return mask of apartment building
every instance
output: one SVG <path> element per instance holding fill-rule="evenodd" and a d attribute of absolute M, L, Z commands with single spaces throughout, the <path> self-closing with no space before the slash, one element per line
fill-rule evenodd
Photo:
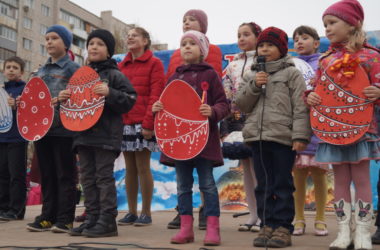
<path fill-rule="evenodd" d="M 135 25 L 124 23 L 113 16 L 111 11 L 102 11 L 100 17 L 90 12 L 70 1 L 66 0 L 0 0 L 0 70 L 2 71 L 3 67 L 3 63 L 6 58 L 17 55 L 26 61 L 25 79 L 27 79 L 30 73 L 46 62 L 48 56 L 44 44 L 44 36 L 48 27 L 54 24 L 58 24 L 63 25 L 72 31 L 73 35 L 73 44 L 71 48 L 75 55 L 75 61 L 83 66 L 86 55 L 85 45 L 88 34 L 93 30 L 99 28 L 107 29 L 113 33 L 117 41 L 116 53 L 125 53 L 123 41 L 127 33 Z"/>

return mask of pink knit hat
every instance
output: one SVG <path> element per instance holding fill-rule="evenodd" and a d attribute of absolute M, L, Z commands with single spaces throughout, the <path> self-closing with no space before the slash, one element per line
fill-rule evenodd
<path fill-rule="evenodd" d="M 182 40 L 186 38 L 190 38 L 194 40 L 196 44 L 200 47 L 201 55 L 202 53 L 204 60 L 207 56 L 209 51 L 209 41 L 205 34 L 204 34 L 201 32 L 193 30 L 191 30 L 184 33 L 181 39 L 181 44 L 182 42 Z"/>
<path fill-rule="evenodd" d="M 201 28 L 201 32 L 205 34 L 207 33 L 208 24 L 208 20 L 207 15 L 204 11 L 197 9 L 192 9 L 188 11 L 184 14 L 184 18 L 186 16 L 191 16 L 195 18 L 196 18 L 199 23 Z"/>
<path fill-rule="evenodd" d="M 331 5 L 331 6 L 327 8 L 323 14 L 322 18 L 326 15 L 332 15 L 337 17 L 341 19 L 349 24 L 356 27 L 359 22 L 363 22 L 364 18 L 364 12 L 362 7 L 358 0 L 342 0 L 338 2 Z"/>

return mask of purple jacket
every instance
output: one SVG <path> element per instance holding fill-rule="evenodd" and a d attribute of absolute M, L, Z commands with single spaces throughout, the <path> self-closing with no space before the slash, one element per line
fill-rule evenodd
<path fill-rule="evenodd" d="M 318 64 L 320 55 L 319 53 L 305 56 L 301 55 L 297 57 L 307 62 L 313 69 L 315 72 L 318 68 Z M 319 141 L 321 140 L 314 135 L 311 138 L 311 140 L 307 147 L 304 151 L 300 152 L 300 154 L 309 155 L 315 155 L 318 143 L 321 142 Z"/>
<path fill-rule="evenodd" d="M 201 98 L 202 92 L 201 84 L 204 80 L 209 83 L 209 88 L 207 92 L 207 104 L 211 106 L 212 110 L 212 114 L 209 120 L 209 139 L 204 149 L 198 156 L 208 160 L 212 161 L 214 166 L 218 166 L 223 165 L 223 160 L 220 143 L 220 138 L 218 128 L 218 122 L 230 113 L 227 99 L 220 78 L 214 69 L 208 63 L 202 62 L 204 63 L 184 65 L 177 67 L 176 71 L 168 80 L 167 84 L 176 79 L 182 80 L 191 85 Z M 161 153 L 160 163 L 170 166 L 174 166 L 174 160 Z"/>

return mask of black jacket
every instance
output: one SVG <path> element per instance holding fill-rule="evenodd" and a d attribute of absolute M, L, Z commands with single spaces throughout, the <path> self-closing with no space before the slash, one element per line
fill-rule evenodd
<path fill-rule="evenodd" d="M 98 147 L 109 150 L 117 151 L 120 152 L 122 139 L 123 127 L 122 114 L 128 112 L 133 106 L 137 98 L 137 94 L 129 81 L 119 70 L 116 63 L 113 59 L 111 59 L 97 63 L 91 63 L 89 66 L 93 68 L 99 74 L 102 81 L 104 82 L 108 82 L 109 94 L 105 99 L 105 104 L 103 112 L 97 123 L 89 129 L 78 133 L 74 138 L 74 148 L 80 145 Z"/>

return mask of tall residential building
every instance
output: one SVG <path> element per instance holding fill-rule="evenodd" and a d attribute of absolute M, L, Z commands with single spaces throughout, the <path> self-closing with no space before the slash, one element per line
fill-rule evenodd
<path fill-rule="evenodd" d="M 65 26 L 73 32 L 73 42 L 71 49 L 75 55 L 75 61 L 83 65 L 86 54 L 85 47 L 88 34 L 93 30 L 99 28 L 106 29 L 113 33 L 117 41 L 116 53 L 125 53 L 123 40 L 125 39 L 127 33 L 134 25 L 125 23 L 112 16 L 112 11 L 103 11 L 99 17 L 70 1 L 66 0 L 0 0 L 0 68 L 1 72 L 3 68 L 3 63 L 6 58 L 16 55 L 25 60 L 26 66 L 24 78 L 27 79 L 31 71 L 35 70 L 41 65 L 45 63 L 48 57 L 44 44 L 44 36 L 48 27 L 54 24 L 59 24 Z"/>

